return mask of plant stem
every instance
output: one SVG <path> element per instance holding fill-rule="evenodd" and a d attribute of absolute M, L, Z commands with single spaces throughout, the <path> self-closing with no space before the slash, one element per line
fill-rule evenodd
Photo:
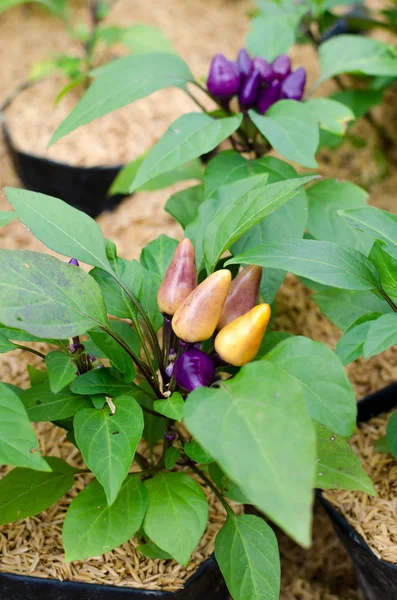
<path fill-rule="evenodd" d="M 387 302 L 394 312 L 397 312 L 397 306 L 393 301 L 386 293 L 383 289 L 384 288 L 379 288 L 379 291 L 382 296 L 386 302 Z"/>
<path fill-rule="evenodd" d="M 23 345 L 17 344 L 15 344 L 15 347 L 24 351 L 26 351 L 36 355 L 45 360 L 46 356 L 37 350 L 34 349 Z"/>
<path fill-rule="evenodd" d="M 187 89 L 185 90 L 188 95 L 202 111 L 203 113 L 207 113 L 208 112 L 207 110 L 195 96 Z"/>
<path fill-rule="evenodd" d="M 135 459 L 138 464 L 144 472 L 149 470 L 149 464 L 148 462 L 144 456 L 137 452 L 135 454 Z"/>
<path fill-rule="evenodd" d="M 222 494 L 212 482 L 193 462 L 189 460 L 187 464 L 202 480 L 215 494 L 222 504 L 228 516 L 234 516 L 234 512 L 227 502 Z"/>

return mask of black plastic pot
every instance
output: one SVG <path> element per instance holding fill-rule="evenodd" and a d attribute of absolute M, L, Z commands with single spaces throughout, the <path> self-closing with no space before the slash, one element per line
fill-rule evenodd
<path fill-rule="evenodd" d="M 168 600 L 227 600 L 228 594 L 226 586 L 214 558 L 210 557 L 202 564 L 198 570 L 187 582 L 183 589 L 176 592 L 150 591 L 130 588 L 56 580 L 0 573 L 0 600 L 149 600 L 154 598 Z"/>
<path fill-rule="evenodd" d="M 3 122 L 3 134 L 6 147 L 9 153 L 16 171 L 25 188 L 34 191 L 43 193 L 60 199 L 94 217 L 98 216 L 101 212 L 113 209 L 126 195 L 120 194 L 112 196 L 108 195 L 109 188 L 123 165 L 111 166 L 81 167 L 51 160 L 38 155 L 30 154 L 17 149 L 5 122 Z"/>
<path fill-rule="evenodd" d="M 335 531 L 353 560 L 359 584 L 367 600 L 397 600 L 397 566 L 391 564 L 376 557 L 364 540 L 338 511 L 323 497 L 322 493 L 318 491 L 318 497 L 331 519 Z M 397 382 L 367 397 L 358 403 L 358 422 L 365 422 L 382 413 L 390 411 L 397 406 Z"/>

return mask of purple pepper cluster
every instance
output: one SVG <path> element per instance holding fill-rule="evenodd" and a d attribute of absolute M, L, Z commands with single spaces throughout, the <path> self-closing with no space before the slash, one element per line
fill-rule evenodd
<path fill-rule="evenodd" d="M 237 94 L 241 110 L 245 111 L 251 108 L 256 108 L 260 114 L 264 114 L 274 103 L 281 99 L 302 100 L 306 82 L 306 71 L 303 67 L 291 72 L 291 62 L 289 56 L 285 54 L 278 56 L 271 64 L 261 57 L 251 58 L 245 49 L 240 49 L 236 62 L 230 61 L 222 54 L 217 54 L 212 60 L 207 81 L 207 88 L 212 95 L 227 101 Z"/>

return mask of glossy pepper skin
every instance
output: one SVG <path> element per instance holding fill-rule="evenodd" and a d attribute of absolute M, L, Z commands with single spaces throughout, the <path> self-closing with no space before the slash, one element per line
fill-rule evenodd
<path fill-rule="evenodd" d="M 222 269 L 213 273 L 197 286 L 180 306 L 174 315 L 172 322 L 172 328 L 177 337 L 187 342 L 192 343 L 203 341 L 209 339 L 214 332 L 222 312 L 224 303 L 229 292 L 231 281 L 231 272 L 226 269 Z"/>
<path fill-rule="evenodd" d="M 165 277 L 158 291 L 157 300 L 159 308 L 162 312 L 169 315 L 173 315 L 178 308 L 194 289 L 197 285 L 197 272 L 195 264 L 195 254 L 193 246 L 190 239 L 186 238 L 178 244 L 166 273 Z"/>
<path fill-rule="evenodd" d="M 281 99 L 289 99 L 299 101 L 302 99 L 306 83 L 306 72 L 305 68 L 301 67 L 292 73 L 282 82 L 281 87 Z"/>
<path fill-rule="evenodd" d="M 223 54 L 217 54 L 213 59 L 211 63 L 209 74 L 207 81 L 207 87 L 210 93 L 218 97 L 225 98 L 229 98 L 236 94 L 240 86 L 240 77 L 236 69 L 226 58 Z"/>
<path fill-rule="evenodd" d="M 281 81 L 285 79 L 291 72 L 291 63 L 290 59 L 288 55 L 283 54 L 279 56 L 274 60 L 272 64 L 273 78 Z"/>
<path fill-rule="evenodd" d="M 254 70 L 246 79 L 242 85 L 241 89 L 239 93 L 239 103 L 241 108 L 245 110 L 255 105 L 259 95 L 259 91 L 261 82 L 261 76 L 259 70 Z"/>
<path fill-rule="evenodd" d="M 238 54 L 237 63 L 242 74 L 246 77 L 247 77 L 251 74 L 253 66 L 253 62 L 249 55 L 245 49 L 240 49 L 239 53 Z"/>
<path fill-rule="evenodd" d="M 215 379 L 215 365 L 213 359 L 203 352 L 197 349 L 191 349 L 180 355 L 175 363 L 173 374 L 176 382 L 180 388 L 190 392 L 199 387 L 208 386 L 212 384 Z"/>
<path fill-rule="evenodd" d="M 281 91 L 281 83 L 275 79 L 268 87 L 261 90 L 259 96 L 257 104 L 258 113 L 263 114 L 274 104 L 280 99 Z"/>
<path fill-rule="evenodd" d="M 259 304 L 253 308 L 246 314 L 232 321 L 218 333 L 215 339 L 215 349 L 219 356 L 226 362 L 234 366 L 240 367 L 254 359 L 258 351 L 271 315 L 271 310 L 269 304 Z"/>
<path fill-rule="evenodd" d="M 218 329 L 221 329 L 237 318 L 249 312 L 257 303 L 259 290 L 262 274 L 262 267 L 255 265 L 249 265 L 242 270 L 232 282 L 230 288 L 228 295 L 223 308 L 222 314 L 218 323 Z"/>
<path fill-rule="evenodd" d="M 273 81 L 273 73 L 272 66 L 264 58 L 260 57 L 255 57 L 253 60 L 253 68 L 260 72 L 261 78 L 261 82 L 269 84 Z"/>

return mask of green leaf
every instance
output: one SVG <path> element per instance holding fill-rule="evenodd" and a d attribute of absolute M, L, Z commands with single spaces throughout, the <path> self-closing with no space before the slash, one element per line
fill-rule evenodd
<path fill-rule="evenodd" d="M 382 103 L 384 94 L 383 90 L 369 90 L 362 89 L 358 90 L 347 90 L 334 93 L 331 98 L 348 107 L 354 113 L 355 119 L 359 119 L 369 111 L 373 107 Z"/>
<path fill-rule="evenodd" d="M 50 344 L 57 345 L 61 345 L 61 340 L 49 339 L 44 338 L 32 335 L 22 330 L 14 328 L 7 327 L 0 323 L 0 330 L 1 334 L 10 340 L 21 342 L 31 341 L 46 342 Z M 65 345 L 67 345 L 67 340 L 65 340 Z"/>
<path fill-rule="evenodd" d="M 202 180 L 203 176 L 203 169 L 201 160 L 198 158 L 181 165 L 173 170 L 163 174 L 147 183 L 142 186 L 138 191 L 153 191 L 165 188 L 178 182 L 194 179 Z M 146 153 L 125 166 L 121 170 L 112 184 L 110 190 L 111 194 L 128 193 L 132 185 L 139 168 L 143 162 L 147 154 Z"/>
<path fill-rule="evenodd" d="M 74 484 L 74 475 L 77 471 L 63 460 L 53 457 L 47 457 L 45 461 L 50 472 L 40 472 L 27 468 L 15 468 L 0 480 L 0 525 L 37 515 L 51 506 L 61 499 Z"/>
<path fill-rule="evenodd" d="M 319 53 L 321 74 L 317 81 L 317 85 L 336 75 L 343 73 L 355 73 L 369 75 L 397 75 L 397 58 L 393 53 L 389 45 L 374 39 L 356 35 L 338 35 L 320 45 Z"/>
<path fill-rule="evenodd" d="M 127 28 L 121 28 L 119 42 L 123 44 L 129 48 L 133 54 L 142 53 L 158 52 L 171 53 L 175 52 L 170 41 L 166 37 L 162 31 L 156 27 L 142 23 L 137 23 Z"/>
<path fill-rule="evenodd" d="M 247 50 L 254 56 L 261 56 L 268 61 L 272 61 L 281 54 L 288 53 L 295 41 L 295 33 L 293 28 L 285 18 L 281 18 L 277 16 L 265 16 L 267 17 L 257 16 L 251 22 L 252 28 L 246 39 Z"/>
<path fill-rule="evenodd" d="M 130 191 L 134 191 L 152 179 L 210 151 L 215 148 L 238 128 L 242 120 L 242 114 L 217 120 L 204 113 L 190 113 L 181 116 L 175 121 L 171 125 L 161 139 L 148 153 L 138 171 Z"/>
<path fill-rule="evenodd" d="M 164 208 L 175 220 L 179 222 L 184 230 L 190 222 L 195 218 L 199 207 L 204 202 L 204 186 L 200 184 L 185 189 L 175 193 L 170 196 Z"/>
<path fill-rule="evenodd" d="M 154 409 L 159 413 L 169 418 L 180 422 L 183 420 L 184 408 L 184 402 L 183 398 L 180 393 L 174 392 L 168 399 L 160 400 L 155 400 L 153 404 Z"/>
<path fill-rule="evenodd" d="M 380 275 L 380 279 L 383 289 L 390 298 L 397 299 L 397 260 L 391 256 L 388 252 L 385 251 L 383 242 L 375 241 L 368 257 L 377 269 Z"/>
<path fill-rule="evenodd" d="M 185 473 L 159 472 L 151 479 L 144 482 L 148 493 L 149 503 L 144 522 L 144 529 L 147 535 L 163 550 L 169 554 L 182 565 L 187 565 L 191 555 L 204 532 L 207 524 L 208 514 L 208 504 L 204 493 L 198 483 Z"/>
<path fill-rule="evenodd" d="M 107 500 L 109 505 L 113 504 L 128 473 L 138 444 L 141 438 L 144 424 L 142 410 L 134 398 L 130 396 L 120 396 L 115 399 L 116 411 L 113 415 L 107 406 L 102 410 L 91 408 L 80 410 L 74 417 L 74 432 L 77 444 L 87 465 L 94 474 L 105 490 Z"/>
<path fill-rule="evenodd" d="M 37 369 L 31 365 L 27 365 L 27 369 L 29 376 L 31 386 L 35 386 L 43 383 L 48 382 L 48 375 L 47 371 L 42 371 Z"/>
<path fill-rule="evenodd" d="M 17 349 L 17 346 L 13 343 L 8 340 L 5 336 L 0 333 L 0 354 L 2 353 L 6 353 L 13 350 Z"/>
<path fill-rule="evenodd" d="M 196 462 L 202 464 L 207 464 L 213 462 L 214 459 L 204 450 L 196 440 L 194 440 L 184 444 L 184 451 L 187 456 Z"/>
<path fill-rule="evenodd" d="M 390 417 L 387 424 L 386 438 L 387 440 L 387 446 L 389 450 L 397 461 L 397 414 L 395 411 Z"/>
<path fill-rule="evenodd" d="M 179 458 L 181 453 L 181 448 L 169 447 L 166 451 L 165 458 L 165 462 L 164 462 L 166 470 L 172 470 L 175 466 Z"/>
<path fill-rule="evenodd" d="M 0 321 L 9 327 L 22 328 L 32 334 L 45 338 L 52 337 L 66 338 L 83 334 L 88 330 L 99 325 L 107 326 L 107 318 L 104 304 L 99 288 L 94 280 L 83 270 L 62 262 L 50 255 L 27 251 L 15 251 L 0 249 Z"/>
<path fill-rule="evenodd" d="M 307 102 L 306 106 L 309 108 L 311 113 L 318 122 L 320 127 L 325 130 L 340 136 L 344 135 L 348 122 L 354 120 L 355 117 L 352 111 L 346 105 L 329 98 L 313 98 Z"/>
<path fill-rule="evenodd" d="M 281 100 L 269 108 L 263 116 L 252 109 L 248 111 L 250 118 L 262 134 L 277 152 L 287 159 L 293 161 L 302 166 L 313 168 L 317 167 L 315 155 L 319 142 L 319 136 L 318 125 L 314 116 L 306 104 L 292 100 Z M 302 139 L 306 141 L 302 145 Z"/>
<path fill-rule="evenodd" d="M 10 211 L 0 211 L 0 227 L 7 225 L 17 218 L 17 216 L 14 212 Z"/>
<path fill-rule="evenodd" d="M 220 388 L 198 388 L 188 396 L 185 406 L 185 423 L 189 430 L 208 453 L 214 457 L 228 477 L 240 486 L 250 502 L 286 531 L 293 539 L 306 546 L 310 541 L 310 531 L 312 496 L 312 489 L 314 482 L 315 438 L 312 421 L 307 412 L 301 385 L 285 371 L 268 361 L 257 361 L 244 366 L 233 379 L 223 382 Z"/>
<path fill-rule="evenodd" d="M 397 314 L 393 312 L 389 314 L 383 315 L 371 323 L 367 334 L 367 338 L 364 344 L 364 358 L 367 359 L 380 353 L 394 345 L 397 344 Z"/>
<path fill-rule="evenodd" d="M 338 342 L 335 351 L 338 356 L 344 365 L 346 365 L 362 356 L 364 349 L 364 344 L 367 337 L 369 328 L 372 322 L 380 317 L 381 313 L 372 312 L 361 316 L 350 325 L 344 333 L 342 337 Z"/>
<path fill-rule="evenodd" d="M 166 421 L 163 417 L 159 416 L 157 417 L 150 413 L 144 412 L 144 427 L 143 436 L 152 450 L 158 441 L 163 438 Z M 155 400 L 152 395 L 152 391 L 147 384 L 143 384 L 134 394 L 135 399 L 137 400 L 142 407 L 154 410 L 154 402 Z"/>
<path fill-rule="evenodd" d="M 49 384 L 52 392 L 55 394 L 73 381 L 77 377 L 76 370 L 76 366 L 73 362 L 71 356 L 59 351 L 54 351 L 47 354 L 45 361 L 48 374 Z"/>
<path fill-rule="evenodd" d="M 136 377 L 136 372 L 133 361 L 127 352 L 120 346 L 118 342 L 111 337 L 106 333 L 99 329 L 90 331 L 90 336 L 95 344 L 110 361 L 110 364 L 115 367 L 118 371 L 124 375 L 124 379 L 126 382 L 130 382 Z M 113 328 L 114 321 L 110 326 Z"/>
<path fill-rule="evenodd" d="M 235 242 L 254 225 L 295 196 L 303 185 L 315 177 L 311 176 L 291 179 L 259 187 L 245 194 L 221 210 L 210 223 L 205 232 L 203 244 L 205 261 L 208 273 L 214 269 L 221 255 Z"/>
<path fill-rule="evenodd" d="M 341 489 L 362 491 L 371 495 L 376 495 L 372 482 L 364 470 L 360 462 L 359 458 L 350 447 L 346 440 L 338 437 L 328 429 L 322 425 L 316 423 L 317 447 L 316 474 L 316 487 L 323 489 Z"/>
<path fill-rule="evenodd" d="M 150 541 L 137 547 L 137 550 L 149 558 L 155 559 L 168 560 L 172 560 L 172 556 L 162 550 L 154 543 Z"/>
<path fill-rule="evenodd" d="M 390 454 L 390 450 L 386 436 L 384 436 L 380 438 L 374 441 L 374 451 L 379 453 Z"/>
<path fill-rule="evenodd" d="M 268 331 L 261 342 L 260 348 L 256 356 L 255 360 L 262 358 L 272 350 L 279 344 L 286 339 L 291 338 L 292 334 L 286 332 L 280 331 Z"/>
<path fill-rule="evenodd" d="M 162 234 L 144 247 L 141 253 L 140 260 L 141 264 L 148 270 L 158 275 L 163 279 L 171 261 L 173 255 L 178 244 L 178 241 L 163 234 Z"/>
<path fill-rule="evenodd" d="M 30 421 L 37 422 L 44 421 L 56 421 L 73 417 L 80 409 L 90 407 L 91 403 L 89 398 L 73 394 L 68 388 L 62 389 L 58 393 L 54 393 L 50 388 L 48 382 L 44 382 L 27 389 L 20 396 Z"/>
<path fill-rule="evenodd" d="M 16 393 L 3 383 L 0 383 L 0 464 L 21 467 L 25 467 L 40 471 L 50 471 L 51 469 L 39 452 L 38 443 L 33 431 L 26 411 L 22 402 Z"/>
<path fill-rule="evenodd" d="M 333 243 L 314 240 L 301 239 L 282 242 L 273 242 L 259 246 L 229 260 L 226 264 L 255 264 L 265 267 L 282 269 L 329 286 L 345 289 L 361 291 L 378 289 L 379 285 L 378 274 L 372 263 L 362 253 L 347 247 L 340 247 Z"/>
<path fill-rule="evenodd" d="M 216 462 L 213 462 L 208 465 L 208 472 L 211 478 L 217 485 L 220 489 L 223 495 L 232 500 L 239 503 L 244 504 L 251 504 L 247 498 L 238 486 L 227 477 L 224 473 L 220 467 Z"/>
<path fill-rule="evenodd" d="M 386 250 L 397 260 L 397 216 L 386 211 L 372 207 L 361 208 L 341 211 L 340 213 L 346 220 L 350 226 L 364 232 L 373 238 L 384 241 Z"/>
<path fill-rule="evenodd" d="M 65 558 L 67 562 L 86 559 L 106 553 L 126 542 L 134 535 L 141 525 L 147 508 L 147 492 L 138 475 L 130 475 L 122 486 L 116 499 L 112 505 L 108 506 L 104 489 L 97 480 L 93 481 L 74 498 L 66 514 L 62 532 L 62 537 L 65 550 Z"/>
<path fill-rule="evenodd" d="M 106 255 L 105 241 L 100 227 L 92 218 L 75 208 L 56 198 L 35 192 L 12 188 L 5 188 L 6 196 L 22 223 L 32 232 L 35 237 L 44 243 L 47 247 L 68 257 L 73 257 L 90 265 L 110 270 L 110 265 Z"/>
<path fill-rule="evenodd" d="M 242 515 L 235 517 L 229 516 L 217 535 L 215 542 L 215 556 L 227 585 L 229 591 L 235 600 L 278 600 L 280 592 L 280 561 L 276 536 L 264 519 L 254 515 Z"/>
<path fill-rule="evenodd" d="M 270 361 L 298 381 L 301 385 L 309 414 L 317 421 L 322 423 L 340 435 L 347 437 L 352 435 L 356 426 L 357 407 L 354 392 L 338 357 L 325 345 L 300 336 L 293 336 L 284 340 L 266 355 L 264 360 Z M 317 376 L 321 372 L 321 377 Z"/>
<path fill-rule="evenodd" d="M 326 291 L 314 294 L 312 298 L 322 312 L 334 325 L 343 330 L 350 326 L 355 320 L 369 312 L 379 312 L 383 314 L 391 312 L 390 306 L 382 299 L 377 296 L 371 291 L 366 291 L 368 292 L 331 289 Z"/>
<path fill-rule="evenodd" d="M 51 140 L 51 144 L 83 125 L 87 124 L 93 120 L 151 94 L 160 89 L 167 87 L 176 87 L 185 88 L 187 83 L 194 80 L 193 76 L 185 62 L 176 55 L 168 53 L 150 53 L 146 54 L 139 54 L 113 61 L 93 73 L 98 77 L 93 83 L 80 101 L 55 132 Z"/>
<path fill-rule="evenodd" d="M 336 244 L 349 246 L 358 250 L 367 255 L 372 243 L 370 238 L 365 234 L 358 232 L 347 225 L 345 219 L 338 214 L 338 209 L 353 208 L 360 208 L 366 205 L 368 195 L 366 191 L 352 183 L 333 179 L 325 179 L 310 186 L 307 190 L 309 202 L 309 210 L 307 228 L 313 237 L 324 241 L 335 242 Z"/>
<path fill-rule="evenodd" d="M 81 375 L 71 384 L 71 390 L 76 394 L 87 395 L 100 394 L 104 394 L 108 396 L 116 397 L 122 394 L 132 394 L 138 388 L 134 383 L 127 383 L 115 376 L 111 368 L 103 368 L 101 369 L 95 369 Z"/>

